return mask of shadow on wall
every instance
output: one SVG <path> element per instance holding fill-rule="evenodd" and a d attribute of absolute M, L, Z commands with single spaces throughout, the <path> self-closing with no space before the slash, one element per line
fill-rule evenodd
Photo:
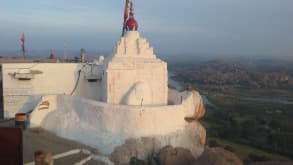
<path fill-rule="evenodd" d="M 96 100 L 98 100 L 97 101 L 101 99 L 101 78 L 98 77 L 98 75 L 103 73 L 98 73 L 99 71 L 99 66 L 91 66 L 83 64 L 81 68 L 76 68 L 75 73 L 75 78 L 74 87 L 70 94 L 74 96 L 81 96 L 89 99 Z"/>
<path fill-rule="evenodd" d="M 41 100 L 42 96 L 43 95 L 30 95 L 32 96 L 28 96 L 26 99 L 26 100 L 22 106 L 17 112 L 18 113 L 28 113 L 32 111 L 37 105 Z"/>
<path fill-rule="evenodd" d="M 82 68 L 77 68 L 75 69 L 75 73 L 77 73 L 73 75 L 76 75 L 74 77 L 75 83 L 74 81 L 74 86 L 71 92 L 67 94 L 72 95 L 76 95 L 76 91 L 80 82 L 81 76 L 81 71 L 83 67 L 84 67 L 83 65 Z"/>
<path fill-rule="evenodd" d="M 152 96 L 150 88 L 148 84 L 144 82 L 136 82 L 127 92 L 122 98 L 120 102 L 120 104 L 125 105 L 145 105 L 152 104 L 151 96 Z"/>

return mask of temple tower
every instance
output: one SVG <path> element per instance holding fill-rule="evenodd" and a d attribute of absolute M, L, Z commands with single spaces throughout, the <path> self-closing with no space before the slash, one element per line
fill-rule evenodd
<path fill-rule="evenodd" d="M 105 60 L 103 71 L 103 89 L 102 100 L 109 103 L 128 105 L 167 105 L 168 89 L 168 78 L 167 63 L 157 58 L 147 39 L 141 37 L 138 31 L 138 24 L 134 17 L 134 10 L 133 1 L 126 0 L 125 10 L 127 14 L 129 9 L 129 14 L 126 19 L 124 15 L 124 20 L 122 36 L 115 45 L 112 55 Z"/>

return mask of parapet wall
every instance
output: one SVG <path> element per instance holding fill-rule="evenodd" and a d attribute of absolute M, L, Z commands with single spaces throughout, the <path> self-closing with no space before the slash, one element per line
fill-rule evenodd
<path fill-rule="evenodd" d="M 42 127 L 57 134 L 57 135 L 84 143 L 95 147 L 105 154 L 110 154 L 117 147 L 123 144 L 125 140 L 130 138 L 153 137 L 161 137 L 161 145 L 172 145 L 187 148 L 194 151 L 194 155 L 198 155 L 202 150 L 193 150 L 201 145 L 202 148 L 205 142 L 205 129 L 199 123 L 191 128 L 189 123 L 184 119 L 187 117 L 197 119 L 206 111 L 199 105 L 202 104 L 200 95 L 196 92 L 184 92 L 177 95 L 180 99 L 182 95 L 182 103 L 176 105 L 156 106 L 137 106 L 117 105 L 74 97 L 62 95 L 45 96 L 32 113 L 30 122 L 32 127 Z M 53 106 L 40 110 L 38 107 L 45 101 L 52 102 Z M 189 133 L 186 133 L 186 128 L 191 129 Z"/>

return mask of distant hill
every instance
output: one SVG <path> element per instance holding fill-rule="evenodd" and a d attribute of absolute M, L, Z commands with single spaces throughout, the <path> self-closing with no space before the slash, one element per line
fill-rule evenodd
<path fill-rule="evenodd" d="M 49 57 L 50 53 L 50 49 L 46 50 L 29 50 L 26 54 L 26 58 L 29 59 L 35 59 L 33 60 L 40 59 L 46 59 Z M 0 49 L 0 57 L 4 58 L 9 57 L 21 58 L 22 56 L 21 52 L 20 50 L 12 51 L 1 51 Z M 87 59 L 91 60 L 101 55 L 106 56 L 108 55 L 110 51 L 96 51 L 98 52 L 92 51 L 87 51 L 86 49 L 86 55 Z M 75 57 L 79 57 L 81 52 L 80 50 L 67 50 L 67 59 L 72 59 Z M 53 52 L 56 58 L 64 59 L 64 50 L 53 50 Z"/>
<path fill-rule="evenodd" d="M 250 60 L 248 59 L 234 60 L 215 59 L 206 61 L 200 63 L 188 64 L 178 67 L 174 63 L 173 67 L 176 73 L 175 79 L 183 81 L 189 83 L 193 83 L 209 85 L 233 85 L 250 87 L 267 88 L 289 88 L 293 89 L 293 62 L 281 60 L 271 59 L 262 59 Z"/>

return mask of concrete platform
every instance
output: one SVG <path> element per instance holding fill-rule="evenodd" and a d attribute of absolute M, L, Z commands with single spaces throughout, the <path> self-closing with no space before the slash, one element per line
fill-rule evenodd
<path fill-rule="evenodd" d="M 85 149 L 91 151 L 91 153 L 95 153 L 96 155 L 100 155 L 98 151 L 97 150 L 77 142 L 61 138 L 47 131 L 40 128 L 35 128 L 33 129 L 26 129 L 22 131 L 23 135 L 23 160 L 24 164 L 34 161 L 34 155 L 35 151 L 40 150 L 46 151 L 47 152 L 51 152 L 53 156 L 54 155 L 66 152 L 75 149 Z M 84 159 L 88 157 L 89 155 L 83 153 L 79 153 L 54 160 L 54 165 L 73 164 L 77 163 Z M 6 121 L 0 121 L 0 127 L 14 127 L 14 120 L 8 120 Z M 94 160 L 91 160 L 84 164 L 87 165 L 102 165 L 105 163 Z"/>

